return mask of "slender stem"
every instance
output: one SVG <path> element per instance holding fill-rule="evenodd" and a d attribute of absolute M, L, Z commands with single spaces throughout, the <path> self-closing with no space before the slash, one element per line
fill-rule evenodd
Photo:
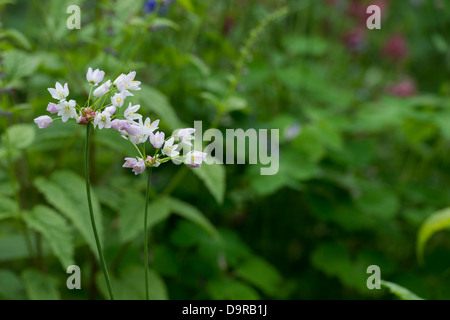
<path fill-rule="evenodd" d="M 93 211 L 91 197 L 90 189 L 89 166 L 89 152 L 90 142 L 89 144 L 90 138 L 90 122 L 86 126 L 87 130 L 86 131 L 85 156 L 85 172 L 86 188 L 88 203 L 91 222 L 95 238 L 97 248 L 106 282 L 111 300 L 114 300 L 114 296 L 112 290 L 111 284 L 102 249 L 97 230 L 94 216 Z"/>
<path fill-rule="evenodd" d="M 145 284 L 146 296 L 146 300 L 149 300 L 149 288 L 148 277 L 149 279 L 148 272 L 149 274 L 148 265 L 148 232 L 147 219 L 148 211 L 149 197 L 151 181 L 151 177 L 152 167 L 148 168 L 148 177 L 146 193 L 145 215 L 144 216 L 144 251 L 145 277 Z"/>

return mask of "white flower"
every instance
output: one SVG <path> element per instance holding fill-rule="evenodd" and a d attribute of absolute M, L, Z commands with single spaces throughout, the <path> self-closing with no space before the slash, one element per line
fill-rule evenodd
<path fill-rule="evenodd" d="M 185 129 L 180 129 L 177 134 L 180 139 L 181 142 L 183 142 L 188 145 L 192 146 L 192 143 L 189 141 L 195 138 L 194 137 L 190 135 L 195 132 L 195 129 L 193 128 L 183 128 Z"/>
<path fill-rule="evenodd" d="M 55 89 L 53 88 L 48 88 L 48 90 L 54 99 L 62 101 L 64 101 L 69 94 L 68 84 L 66 82 L 64 86 L 64 87 L 58 82 L 56 82 Z"/>
<path fill-rule="evenodd" d="M 42 115 L 44 116 L 40 116 L 34 119 L 34 121 L 38 126 L 40 128 L 46 128 L 51 125 L 51 124 L 53 121 L 54 120 L 50 117 L 46 115 Z"/>
<path fill-rule="evenodd" d="M 95 97 L 101 97 L 106 94 L 109 90 L 111 85 L 111 80 L 109 80 L 107 81 L 94 90 L 93 95 Z"/>
<path fill-rule="evenodd" d="M 87 81 L 91 84 L 93 85 L 97 85 L 103 80 L 105 73 L 105 72 L 98 69 L 97 68 L 94 72 L 90 66 L 86 75 L 86 77 Z"/>
<path fill-rule="evenodd" d="M 115 94 L 113 95 L 115 96 L 111 97 L 111 102 L 113 106 L 118 107 L 120 108 L 123 104 L 127 96 L 132 96 L 134 95 L 129 92 L 130 91 L 124 90 L 123 91 Z"/>
<path fill-rule="evenodd" d="M 136 113 L 136 112 L 140 107 L 140 105 L 131 106 L 133 105 L 130 103 L 129 102 L 129 107 L 125 110 L 124 115 L 126 119 L 131 121 L 137 119 L 142 119 L 142 115 Z"/>
<path fill-rule="evenodd" d="M 144 127 L 142 126 L 140 126 L 136 135 L 129 135 L 129 137 L 128 137 L 131 142 L 135 144 L 139 144 L 143 143 L 148 139 L 148 135 Z"/>
<path fill-rule="evenodd" d="M 164 142 L 165 136 L 164 132 L 158 132 L 154 134 L 152 133 L 150 133 L 149 138 L 150 143 L 152 144 L 154 148 L 161 148 Z"/>
<path fill-rule="evenodd" d="M 121 74 L 114 82 L 114 83 L 117 87 L 117 89 L 121 92 L 124 90 L 138 90 L 142 89 L 139 86 L 141 82 L 137 81 L 134 80 L 136 73 L 137 72 L 133 71 L 128 74 L 129 75 Z"/>
<path fill-rule="evenodd" d="M 154 121 L 153 124 L 150 119 L 151 118 L 146 118 L 145 123 L 144 121 L 144 125 L 149 134 L 155 131 L 158 127 L 160 121 L 159 119 Z"/>
<path fill-rule="evenodd" d="M 94 127 L 97 127 L 97 125 L 99 129 L 106 128 L 111 128 L 111 116 L 109 113 L 109 112 L 104 111 L 102 112 L 97 114 L 94 119 Z"/>
<path fill-rule="evenodd" d="M 116 111 L 116 107 L 114 106 L 108 106 L 110 107 L 106 107 L 104 110 L 104 112 L 106 112 L 112 116 Z"/>
<path fill-rule="evenodd" d="M 206 159 L 206 155 L 208 154 L 198 151 L 189 151 L 186 156 L 185 163 L 188 167 L 197 168 L 201 166 L 202 162 L 204 162 Z"/>
<path fill-rule="evenodd" d="M 164 144 L 164 148 L 162 149 L 162 153 L 167 156 L 170 157 L 174 157 L 179 155 L 179 153 L 178 151 L 174 151 L 178 148 L 178 145 L 173 145 L 174 141 L 174 137 L 169 138 Z"/>
<path fill-rule="evenodd" d="M 76 100 L 72 100 L 68 101 L 64 101 L 60 103 L 55 107 L 58 108 L 58 116 L 61 116 L 62 120 L 62 122 L 66 122 L 69 118 L 76 118 L 77 116 L 76 110 L 75 108 L 76 104 Z"/>

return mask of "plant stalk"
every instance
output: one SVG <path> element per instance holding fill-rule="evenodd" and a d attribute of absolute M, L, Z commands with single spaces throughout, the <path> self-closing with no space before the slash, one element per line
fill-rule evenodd
<path fill-rule="evenodd" d="M 151 166 L 148 170 L 148 177 L 146 193 L 146 202 L 145 206 L 144 223 L 144 254 L 145 276 L 145 282 L 146 300 L 149 300 L 149 280 L 148 259 L 148 228 L 147 223 L 148 209 L 149 199 L 151 180 L 151 175 L 152 169 Z"/>
<path fill-rule="evenodd" d="M 91 124 L 89 122 L 86 126 L 86 131 L 85 154 L 85 171 L 86 189 L 89 209 L 90 217 L 91 222 L 95 238 L 97 248 L 105 279 L 111 300 L 114 300 L 114 297 L 112 289 L 111 283 L 105 261 L 100 241 L 98 234 L 94 216 L 93 211 L 91 197 L 90 186 L 89 163 L 90 136 L 90 128 Z"/>

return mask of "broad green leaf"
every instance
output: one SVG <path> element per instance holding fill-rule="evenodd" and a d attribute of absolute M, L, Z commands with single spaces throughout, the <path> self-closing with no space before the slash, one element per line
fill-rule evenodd
<path fill-rule="evenodd" d="M 0 299 L 22 300 L 26 299 L 25 292 L 21 279 L 14 273 L 12 271 L 4 269 L 0 269 Z"/>
<path fill-rule="evenodd" d="M 60 295 L 57 289 L 57 281 L 52 276 L 38 272 L 38 271 L 33 269 L 29 269 L 24 271 L 22 275 L 27 295 L 31 300 L 60 300 Z"/>
<path fill-rule="evenodd" d="M 198 225 L 204 229 L 214 237 L 220 237 L 216 229 L 202 213 L 195 207 L 187 203 L 172 197 L 168 199 L 170 204 L 171 210 L 176 214 Z"/>
<path fill-rule="evenodd" d="M 264 260 L 260 258 L 255 256 L 247 260 L 241 265 L 237 267 L 235 271 L 238 276 L 256 287 L 261 290 L 266 294 L 272 296 L 276 296 L 280 285 L 282 281 L 282 277 L 279 273 L 274 267 Z"/>
<path fill-rule="evenodd" d="M 111 276 L 111 280 L 116 300 L 145 300 L 146 296 L 145 294 L 144 269 L 142 266 L 130 265 L 121 271 L 119 277 Z M 149 296 L 150 300 L 167 300 L 168 296 L 167 289 L 163 280 L 157 273 L 152 270 L 149 270 Z M 104 277 L 102 273 L 98 273 L 96 277 L 96 281 L 101 293 L 105 298 L 109 298 L 109 294 L 107 288 Z"/>
<path fill-rule="evenodd" d="M 154 88 L 145 85 L 141 85 L 141 90 L 139 94 L 139 101 L 142 108 L 148 111 L 154 112 L 161 119 L 161 123 L 166 125 L 173 130 L 184 127 L 182 123 L 178 118 L 173 108 L 170 104 L 166 96 Z"/>
<path fill-rule="evenodd" d="M 126 242 L 132 240 L 142 232 L 143 232 L 144 214 L 145 206 L 145 197 L 144 197 L 138 193 L 130 191 L 124 194 L 121 199 L 119 214 L 120 221 L 119 232 L 122 242 Z M 150 201 L 148 209 L 148 214 L 147 227 L 151 228 L 159 222 L 170 216 L 170 205 L 168 200 L 164 198 L 159 198 L 153 201 Z"/>
<path fill-rule="evenodd" d="M 224 196 L 225 190 L 225 174 L 226 174 L 224 165 L 220 164 L 208 164 L 204 163 L 200 168 L 191 168 L 192 172 L 200 178 L 208 189 L 215 199 L 219 204 L 223 203 Z"/>
<path fill-rule="evenodd" d="M 29 124 L 17 124 L 8 128 L 6 132 L 9 138 L 9 141 L 11 148 L 18 149 L 22 149 L 30 146 L 33 142 L 35 135 L 35 129 L 33 125 Z M 7 139 L 4 136 L 3 139 Z"/>
<path fill-rule="evenodd" d="M 366 282 L 367 278 L 365 272 L 367 266 L 360 266 L 352 260 L 348 252 L 348 249 L 336 243 L 322 243 L 312 254 L 311 259 L 312 265 L 329 276 L 335 276 L 345 285 L 357 289 L 361 292 L 367 292 Z"/>
<path fill-rule="evenodd" d="M 0 196 L 0 220 L 8 218 L 17 216 L 19 210 L 18 209 L 17 203 L 13 200 L 9 198 L 4 196 Z"/>
<path fill-rule="evenodd" d="M 450 228 L 450 208 L 446 208 L 433 214 L 427 218 L 420 228 L 418 232 L 418 237 L 416 249 L 418 259 L 420 263 L 424 263 L 424 252 L 427 241 L 436 233 L 442 230 Z"/>
<path fill-rule="evenodd" d="M 68 224 L 66 220 L 53 210 L 45 206 L 38 205 L 32 211 L 24 213 L 23 217 L 27 225 L 32 229 L 42 234 L 48 241 L 53 252 L 59 259 L 64 270 L 69 266 L 73 264 L 74 244 L 72 233 L 72 229 Z"/>
<path fill-rule="evenodd" d="M 30 43 L 24 34 L 17 30 L 13 29 L 7 29 L 2 32 L 0 32 L 0 38 L 8 38 L 12 39 L 24 49 L 29 50 L 31 49 L 31 45 Z"/>
<path fill-rule="evenodd" d="M 7 261 L 21 259 L 30 258 L 30 253 L 25 241 L 23 233 L 19 233 L 13 234 L 0 235 L 0 261 Z M 35 250 L 35 248 L 32 249 Z"/>
<path fill-rule="evenodd" d="M 261 299 L 257 291 L 243 282 L 236 280 L 222 279 L 224 280 L 218 280 L 212 281 L 207 284 L 207 290 L 213 299 L 218 300 L 256 300 Z"/>
<path fill-rule="evenodd" d="M 39 176 L 35 181 L 35 185 L 40 192 L 44 195 L 47 201 L 67 217 L 84 238 L 90 247 L 93 253 L 98 256 L 95 240 L 91 224 L 87 200 L 85 185 L 85 181 L 80 177 L 74 173 L 69 171 L 56 171 L 47 179 Z M 91 188 L 93 210 L 96 224 L 100 239 L 102 239 L 103 232 L 102 217 L 99 204 L 93 189 Z"/>
<path fill-rule="evenodd" d="M 23 86 L 23 83 L 19 82 L 19 79 L 32 75 L 36 71 L 40 64 L 40 58 L 33 55 L 20 50 L 10 50 L 3 52 L 4 63 L 3 63 L 7 81 L 10 81 L 10 85 L 14 85 Z"/>
<path fill-rule="evenodd" d="M 397 284 L 390 282 L 382 280 L 381 281 L 381 285 L 389 289 L 389 291 L 398 297 L 403 300 L 424 300 L 424 299 L 418 296 L 407 289 Z"/>

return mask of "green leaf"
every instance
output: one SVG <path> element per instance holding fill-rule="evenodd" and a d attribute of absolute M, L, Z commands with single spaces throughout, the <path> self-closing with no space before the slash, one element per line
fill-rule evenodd
<path fill-rule="evenodd" d="M 188 54 L 188 58 L 192 65 L 196 67 L 201 74 L 202 76 L 207 77 L 211 74 L 210 69 L 203 60 L 196 56 L 192 54 Z"/>
<path fill-rule="evenodd" d="M 180 26 L 178 24 L 171 20 L 164 18 L 158 17 L 154 17 L 156 18 L 153 18 L 150 24 L 150 27 L 157 28 L 166 27 L 171 28 L 175 30 L 179 30 L 180 28 Z"/>
<path fill-rule="evenodd" d="M 74 246 L 73 244 L 72 229 L 68 224 L 66 220 L 53 210 L 45 206 L 37 205 L 32 211 L 24 213 L 23 217 L 27 225 L 32 229 L 42 234 L 48 241 L 53 252 L 59 259 L 64 270 L 66 270 L 69 265 L 73 265 Z"/>
<path fill-rule="evenodd" d="M 41 62 L 39 57 L 34 56 L 33 54 L 29 54 L 23 51 L 17 50 L 8 50 L 3 53 L 4 63 L 3 63 L 7 81 L 10 81 L 9 85 L 24 86 L 19 80 L 24 77 L 30 76 L 36 71 L 39 66 Z"/>
<path fill-rule="evenodd" d="M 12 271 L 4 269 L 0 269 L 0 298 L 5 299 L 17 300 L 21 300 L 26 299 L 25 292 L 21 279 L 14 273 Z"/>
<path fill-rule="evenodd" d="M 184 127 L 182 122 L 178 118 L 173 108 L 170 104 L 166 96 L 154 88 L 145 85 L 141 85 L 141 90 L 139 96 L 140 105 L 144 109 L 148 111 L 154 112 L 157 116 L 161 118 L 162 122 L 161 123 L 166 125 L 173 130 Z"/>
<path fill-rule="evenodd" d="M 27 295 L 31 300 L 60 300 L 60 295 L 57 289 L 57 281 L 52 277 L 50 275 L 44 274 L 32 269 L 27 269 L 29 270 L 24 271 L 22 275 Z"/>
<path fill-rule="evenodd" d="M 450 208 L 447 208 L 436 212 L 427 218 L 420 228 L 418 233 L 418 237 L 416 249 L 418 259 L 420 263 L 424 263 L 424 252 L 427 241 L 436 233 L 439 231 L 446 229 L 450 226 Z"/>
<path fill-rule="evenodd" d="M 242 110 L 246 109 L 248 106 L 247 101 L 243 98 L 236 96 L 232 96 L 226 100 L 224 104 L 225 108 L 225 111 L 228 112 Z"/>
<path fill-rule="evenodd" d="M 2 32 L 0 32 L 0 38 L 10 38 L 12 39 L 19 45 L 24 49 L 29 50 L 31 49 L 31 45 L 30 43 L 24 34 L 17 30 L 13 29 L 7 29 Z"/>
<path fill-rule="evenodd" d="M 207 286 L 207 290 L 213 299 L 218 300 L 256 300 L 260 299 L 259 295 L 256 290 L 241 281 L 235 280 L 223 279 L 225 280 L 217 280 L 209 282 Z"/>
<path fill-rule="evenodd" d="M 403 300 L 424 300 L 424 299 L 418 296 L 407 289 L 397 284 L 390 282 L 382 280 L 381 281 L 381 285 L 389 289 L 389 291 L 398 297 Z"/>
<path fill-rule="evenodd" d="M 208 219 L 204 217 L 202 213 L 195 207 L 187 203 L 172 197 L 168 199 L 170 204 L 172 211 L 176 214 L 200 226 L 214 237 L 218 238 L 219 234 L 212 224 L 210 223 Z"/>
<path fill-rule="evenodd" d="M 7 261 L 27 258 L 31 257 L 25 241 L 23 233 L 17 234 L 12 234 L 0 235 L 0 261 Z"/>
<path fill-rule="evenodd" d="M 133 265 L 127 267 L 121 271 L 119 277 L 111 276 L 111 280 L 116 300 L 145 300 L 144 269 L 140 266 Z M 167 289 L 163 280 L 157 273 L 152 270 L 149 270 L 149 298 L 152 300 L 164 300 L 168 299 Z M 96 281 L 101 293 L 105 298 L 109 298 L 109 295 L 103 273 L 98 273 L 96 277 Z"/>
<path fill-rule="evenodd" d="M 190 168 L 194 174 L 198 176 L 203 182 L 218 203 L 222 205 L 223 201 L 225 192 L 225 169 L 224 165 L 216 163 L 217 164 L 208 164 L 204 163 L 200 168 Z"/>
<path fill-rule="evenodd" d="M 0 220 L 8 218 L 17 216 L 19 210 L 16 202 L 9 198 L 4 196 L 0 196 Z"/>
<path fill-rule="evenodd" d="M 33 125 L 29 124 L 17 124 L 12 126 L 7 129 L 6 134 L 8 135 L 9 141 L 11 148 L 20 149 L 24 149 L 32 144 L 35 137 L 35 129 Z"/>
<path fill-rule="evenodd" d="M 119 232 L 122 242 L 126 242 L 132 240 L 142 232 L 143 232 L 143 228 L 145 204 L 145 197 L 135 192 L 130 191 L 124 194 L 121 199 L 119 215 L 120 221 Z M 170 205 L 168 200 L 164 198 L 160 198 L 149 202 L 147 227 L 150 228 L 170 216 Z"/>
<path fill-rule="evenodd" d="M 87 202 L 85 187 L 85 181 L 73 172 L 67 171 L 56 171 L 47 179 L 39 176 L 34 183 L 37 188 L 45 197 L 47 201 L 67 217 L 84 238 L 93 252 L 98 258 L 98 254 L 91 224 L 89 210 Z M 102 218 L 100 206 L 93 190 L 91 188 L 92 196 L 92 202 L 95 219 L 100 239 L 102 239 L 103 231 Z"/>
<path fill-rule="evenodd" d="M 264 260 L 258 257 L 252 257 L 239 266 L 236 270 L 236 274 L 240 277 L 264 292 L 266 294 L 272 296 L 276 296 L 277 292 L 279 291 L 279 287 L 282 281 L 282 278 L 278 271 L 271 265 Z"/>

